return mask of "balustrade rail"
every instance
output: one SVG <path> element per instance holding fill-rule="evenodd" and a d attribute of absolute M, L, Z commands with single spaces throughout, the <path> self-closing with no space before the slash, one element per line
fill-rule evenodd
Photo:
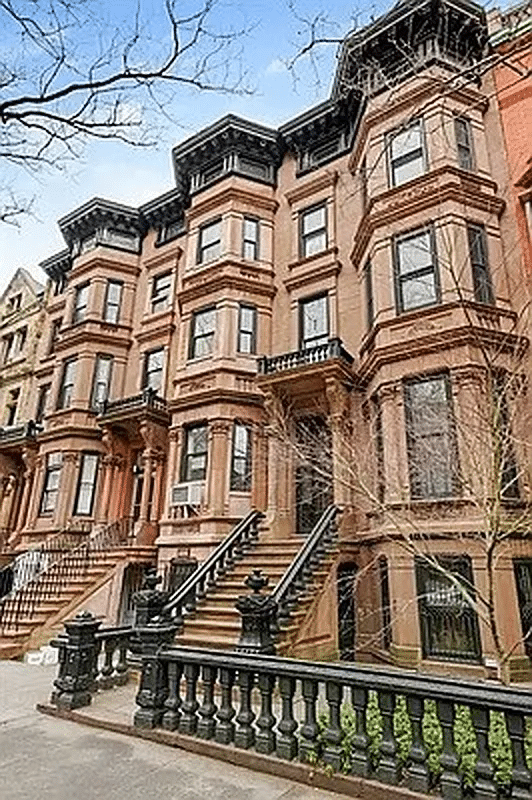
<path fill-rule="evenodd" d="M 187 579 L 183 583 L 169 599 L 163 609 L 163 614 L 170 616 L 180 628 L 184 621 L 184 615 L 195 613 L 198 601 L 204 598 L 208 590 L 215 587 L 218 579 L 224 576 L 228 569 L 247 552 L 252 548 L 258 538 L 259 532 L 258 526 L 264 515 L 261 511 L 252 511 L 243 519 L 215 549 L 201 566 Z"/>
<path fill-rule="evenodd" d="M 0 444 L 6 444 L 26 439 L 34 439 L 39 432 L 42 431 L 42 426 L 33 420 L 30 420 L 22 424 L 15 426 L 11 426 L 4 428 L 0 428 Z"/>
<path fill-rule="evenodd" d="M 76 535 L 71 531 L 66 531 L 51 539 L 40 548 L 30 551 L 32 567 L 35 570 L 35 552 L 40 559 L 38 571 L 29 576 L 26 582 L 14 582 L 11 591 L 0 599 L 0 634 L 4 635 L 8 632 L 16 632 L 23 622 L 31 621 L 37 608 L 44 602 L 59 596 L 68 585 L 84 579 L 90 566 L 96 563 L 99 556 L 104 556 L 106 550 L 128 543 L 131 539 L 132 523 L 129 518 L 112 523 L 94 535 L 88 536 L 80 544 L 79 533 L 74 541 L 69 538 Z M 59 549 L 59 542 L 63 544 L 71 542 L 72 547 Z"/>
<path fill-rule="evenodd" d="M 277 605 L 277 630 L 288 623 L 291 613 L 297 606 L 299 598 L 306 590 L 317 568 L 326 554 L 331 550 L 337 540 L 337 528 L 336 519 L 340 509 L 334 505 L 330 505 L 325 510 L 277 585 L 272 595 Z"/>
<path fill-rule="evenodd" d="M 258 370 L 259 374 L 266 375 L 293 369 L 300 366 L 323 362 L 332 359 L 337 358 L 342 360 L 351 365 L 355 359 L 344 349 L 341 339 L 337 338 L 332 338 L 325 343 L 301 349 L 296 351 L 273 356 L 263 356 L 258 359 Z"/>
<path fill-rule="evenodd" d="M 531 798 L 531 774 L 527 761 L 526 731 L 532 715 L 532 693 L 490 684 L 424 676 L 399 670 L 292 660 L 267 656 L 167 647 L 146 656 L 135 724 L 141 727 L 159 727 L 284 759 L 328 765 L 330 769 L 357 776 L 373 778 L 385 784 L 400 784 L 419 792 L 438 792 L 445 798 Z M 161 684 L 153 684 L 153 674 L 158 674 Z"/>
<path fill-rule="evenodd" d="M 148 388 L 141 393 L 133 396 L 111 401 L 107 400 L 100 404 L 99 414 L 103 415 L 116 412 L 124 412 L 139 409 L 146 407 L 151 408 L 157 411 L 167 412 L 168 408 L 167 401 L 161 397 L 153 390 Z"/>

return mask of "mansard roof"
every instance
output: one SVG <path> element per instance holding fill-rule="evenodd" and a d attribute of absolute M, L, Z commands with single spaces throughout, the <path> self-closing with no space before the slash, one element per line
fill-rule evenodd
<path fill-rule="evenodd" d="M 376 21 L 365 27 L 346 36 L 338 54 L 338 64 L 331 97 L 337 98 L 356 87 L 369 95 L 394 84 L 432 62 L 438 61 L 448 66 L 453 64 L 458 68 L 472 64 L 481 58 L 487 39 L 484 8 L 469 0 L 403 0 Z"/>
<path fill-rule="evenodd" d="M 173 148 L 172 153 L 177 187 L 187 194 L 190 188 L 192 175 L 216 160 L 232 154 L 252 159 L 274 169 L 278 166 L 281 156 L 281 150 L 278 132 L 273 129 L 231 114 L 224 117 Z M 231 172 L 240 172 L 237 158 L 224 167 L 224 174 Z"/>
<path fill-rule="evenodd" d="M 62 218 L 58 222 L 60 229 L 67 244 L 71 246 L 74 241 L 82 239 L 89 235 L 105 224 L 122 231 L 142 233 L 143 229 L 143 222 L 138 209 L 101 198 L 93 198 L 82 206 Z"/>

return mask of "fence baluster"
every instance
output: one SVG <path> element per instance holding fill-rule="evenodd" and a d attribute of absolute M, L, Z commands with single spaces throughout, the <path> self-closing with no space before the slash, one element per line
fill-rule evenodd
<path fill-rule="evenodd" d="M 363 777 L 367 777 L 371 771 L 371 764 L 369 748 L 369 738 L 367 734 L 367 729 L 366 712 L 368 701 L 368 690 L 363 688 L 355 687 L 351 687 L 351 700 L 355 714 L 356 733 L 353 737 L 351 747 L 351 770 L 352 774 Z"/>
<path fill-rule="evenodd" d="M 267 674 L 260 674 L 258 678 L 258 685 L 261 696 L 261 706 L 260 713 L 257 719 L 257 725 L 258 731 L 256 737 L 255 748 L 257 752 L 264 754 L 270 754 L 275 750 L 276 740 L 276 736 L 272 729 L 275 724 L 276 720 L 272 712 L 272 696 L 275 683 L 275 677 Z"/>
<path fill-rule="evenodd" d="M 438 717 L 442 728 L 443 744 L 443 749 L 441 759 L 442 773 L 440 779 L 441 790 L 444 800 L 460 800 L 462 796 L 461 785 L 461 781 L 458 771 L 458 759 L 455 748 L 454 741 L 454 726 L 455 710 L 453 702 L 438 700 L 437 705 Z"/>
<path fill-rule="evenodd" d="M 530 800 L 531 794 L 531 774 L 526 761 L 524 737 L 525 739 L 525 722 L 523 714 L 507 712 L 506 715 L 507 728 L 511 743 L 512 756 L 513 760 L 512 777 L 512 788 L 510 797 L 514 800 Z"/>
<path fill-rule="evenodd" d="M 228 744 L 232 742 L 234 737 L 234 724 L 232 720 L 235 714 L 235 711 L 232 704 L 232 688 L 234 683 L 235 671 L 230 669 L 221 668 L 219 681 L 221 686 L 221 702 L 220 707 L 216 716 L 217 720 L 215 731 L 215 741 L 222 744 Z"/>
<path fill-rule="evenodd" d="M 197 711 L 199 704 L 196 698 L 197 682 L 199 674 L 199 666 L 196 664 L 184 664 L 184 675 L 186 686 L 186 691 L 185 698 L 181 706 L 182 713 L 179 722 L 179 731 L 188 734 L 195 734 L 198 722 Z"/>
<path fill-rule="evenodd" d="M 477 756 L 475 768 L 475 800 L 494 800 L 498 795 L 497 788 L 493 780 L 494 774 L 494 770 L 491 762 L 489 750 L 489 713 L 487 709 L 472 706 L 470 710 L 472 723 L 474 727 L 477 747 Z"/>
<path fill-rule="evenodd" d="M 103 643 L 104 651 L 104 663 L 100 672 L 100 676 L 98 681 L 100 689 L 107 689 L 112 687 L 114 683 L 113 678 L 114 667 L 113 666 L 113 659 L 116 643 L 116 639 L 112 638 L 106 638 Z"/>
<path fill-rule="evenodd" d="M 167 730 L 176 730 L 179 726 L 181 700 L 180 693 L 180 683 L 182 672 L 182 664 L 171 660 L 168 664 L 168 695 L 164 705 L 165 710 L 162 719 L 162 727 Z"/>
<path fill-rule="evenodd" d="M 129 635 L 122 635 L 118 641 L 118 660 L 115 669 L 115 685 L 123 685 L 127 684 L 129 677 L 129 670 L 127 662 L 127 655 L 129 636 Z"/>
<path fill-rule="evenodd" d="M 295 691 L 295 679 L 288 677 L 280 677 L 279 682 L 279 690 L 282 700 L 282 717 L 278 727 L 279 733 L 276 751 L 279 757 L 287 760 L 291 760 L 297 755 L 298 745 L 297 739 L 294 735 L 297 725 L 293 713 L 293 699 Z"/>
<path fill-rule="evenodd" d="M 240 707 L 236 719 L 238 726 L 235 733 L 234 742 L 236 746 L 244 749 L 248 749 L 253 746 L 255 738 L 255 732 L 252 726 L 255 716 L 251 706 L 251 695 L 254 682 L 254 674 L 245 670 L 239 670 L 238 678 L 238 682 L 240 694 Z"/>
<path fill-rule="evenodd" d="M 381 745 L 380 746 L 380 758 L 377 770 L 377 775 L 379 779 L 386 783 L 393 784 L 397 784 L 399 780 L 399 767 L 397 753 L 397 748 L 394 735 L 393 724 L 393 717 L 396 699 L 392 692 L 383 691 L 379 691 L 378 698 L 378 702 L 382 717 L 383 724 Z"/>
<path fill-rule="evenodd" d="M 409 788 L 415 791 L 427 793 L 429 789 L 430 781 L 430 777 L 427 762 L 427 752 L 424 743 L 422 727 L 424 708 L 424 701 L 421 697 L 409 696 L 406 701 L 409 718 L 411 723 L 412 735 L 412 742 L 408 758 L 408 765 L 406 768 L 406 782 Z"/>
<path fill-rule="evenodd" d="M 340 771 L 342 764 L 342 746 L 343 732 L 341 727 L 340 714 L 340 708 L 342 700 L 343 688 L 340 683 L 326 682 L 326 696 L 329 708 L 329 724 L 325 732 L 325 737 L 326 743 L 322 759 L 333 767 L 335 771 Z"/>
<path fill-rule="evenodd" d="M 214 688 L 217 672 L 217 667 L 202 666 L 203 696 L 203 700 L 199 710 L 200 718 L 197 729 L 198 737 L 206 740 L 213 739 L 215 728 L 215 715 L 217 708 L 214 702 Z"/>
<path fill-rule="evenodd" d="M 318 682 L 310 679 L 304 679 L 302 682 L 302 692 L 305 704 L 305 721 L 301 729 L 301 738 L 299 752 L 299 757 L 302 762 L 311 762 L 318 756 L 317 749 L 317 738 L 319 729 L 316 717 L 316 704 L 318 693 Z"/>

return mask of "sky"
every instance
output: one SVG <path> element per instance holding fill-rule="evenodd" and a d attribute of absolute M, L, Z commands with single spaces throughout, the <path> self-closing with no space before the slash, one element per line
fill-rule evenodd
<path fill-rule="evenodd" d="M 45 170 L 36 175 L 18 169 L 15 188 L 24 196 L 34 198 L 33 213 L 21 219 L 19 227 L 0 223 L 0 293 L 4 290 L 10 278 L 18 267 L 25 267 L 40 281 L 46 278 L 37 263 L 63 249 L 65 245 L 56 221 L 95 196 L 137 206 L 174 187 L 170 148 L 228 113 L 234 113 L 254 121 L 275 127 L 329 96 L 334 70 L 337 46 L 317 49 L 320 84 L 316 85 L 316 74 L 308 62 L 299 66 L 297 83 L 285 65 L 306 38 L 305 26 L 289 9 L 287 0 L 219 0 L 217 23 L 220 27 L 247 28 L 248 32 L 241 41 L 242 59 L 251 93 L 242 95 L 181 91 L 167 110 L 170 116 L 155 148 L 131 148 L 120 142 L 91 141 L 84 149 L 82 157 L 71 162 L 65 171 Z M 358 23 L 363 24 L 395 4 L 389 0 L 376 0 L 357 9 L 354 3 L 343 0 L 327 0 L 327 16 L 336 23 L 328 31 L 331 37 L 341 37 Z M 300 17 L 312 18 L 323 11 L 323 0 L 292 0 Z M 115 7 L 126 13 L 137 6 L 135 0 L 124 0 Z M 142 0 L 156 8 L 160 0 Z M 157 18 L 154 10 L 153 29 L 157 35 Z M 2 183 L 2 166 L 0 161 L 0 187 Z M 179 0 L 190 4 L 198 0 Z"/>

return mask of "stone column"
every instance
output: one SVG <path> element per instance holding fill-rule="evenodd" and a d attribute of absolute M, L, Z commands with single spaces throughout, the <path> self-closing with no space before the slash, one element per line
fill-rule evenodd
<path fill-rule="evenodd" d="M 215 516 L 224 516 L 227 493 L 226 489 L 227 485 L 228 457 L 228 444 L 231 428 L 231 422 L 227 420 L 214 420 L 209 425 L 208 482 L 207 480 L 208 503 L 209 513 Z"/>
<path fill-rule="evenodd" d="M 179 482 L 180 477 L 179 470 L 179 463 L 178 461 L 182 446 L 183 438 L 183 429 L 181 425 L 170 429 L 169 434 L 169 442 L 166 477 L 166 490 L 163 495 L 166 506 L 162 509 L 161 516 L 166 518 L 170 517 L 170 513 L 172 497 L 172 487 Z"/>
<path fill-rule="evenodd" d="M 329 421 L 332 437 L 333 494 L 334 503 L 343 507 L 350 504 L 352 478 L 349 473 L 350 446 L 351 436 L 349 394 L 347 389 L 338 379 L 333 378 L 326 380 L 325 392 L 329 410 Z"/>
<path fill-rule="evenodd" d="M 0 505 L 0 544 L 6 542 L 9 536 L 10 545 L 14 543 L 14 532 L 10 532 L 9 525 L 13 503 L 17 490 L 17 476 L 12 473 L 1 477 L 2 497 Z"/>
<path fill-rule="evenodd" d="M 112 468 L 110 484 L 111 488 L 109 498 L 109 505 L 107 517 L 108 522 L 117 520 L 122 518 L 124 514 L 122 510 L 122 506 L 124 501 L 125 485 L 124 477 L 126 472 L 125 468 L 126 464 L 126 459 L 119 455 L 115 455 Z"/>
<path fill-rule="evenodd" d="M 29 509 L 27 517 L 27 528 L 35 528 L 37 518 L 39 514 L 39 510 L 45 465 L 45 457 L 39 454 L 35 459 L 35 463 L 34 478 L 32 487 L 32 491 L 29 503 Z"/>
<path fill-rule="evenodd" d="M 145 524 L 148 520 L 148 511 L 151 482 L 153 466 L 153 454 L 151 448 L 146 447 L 143 452 L 142 457 L 142 461 L 144 470 L 142 492 L 140 507 L 139 523 Z"/>
<path fill-rule="evenodd" d="M 272 392 L 266 392 L 265 407 L 267 422 L 265 429 L 267 440 L 267 493 L 268 523 L 279 537 L 291 534 L 292 527 L 290 515 L 292 506 L 293 486 L 292 462 L 289 445 L 284 438 L 284 432 L 280 429 L 285 421 L 285 412 L 281 400 Z"/>
<path fill-rule="evenodd" d="M 400 419 L 402 408 L 402 400 L 401 383 L 386 385 L 380 388 L 378 395 L 381 411 L 382 427 L 383 454 L 385 489 L 385 503 L 397 503 L 404 502 L 409 493 L 408 466 L 406 448 L 404 417 Z M 401 446 L 404 441 L 405 447 Z"/>
<path fill-rule="evenodd" d="M 12 536 L 16 538 L 26 525 L 28 514 L 36 463 L 36 453 L 34 449 L 24 448 L 22 455 L 25 468 L 23 474 L 24 483 L 23 484 L 23 491 L 18 514 Z"/>
<path fill-rule="evenodd" d="M 261 423 L 255 423 L 252 428 L 252 470 L 251 493 L 251 503 L 253 508 L 260 509 L 266 509 L 268 501 L 268 482 L 267 478 L 268 470 L 268 437 L 266 433 L 265 426 Z"/>
<path fill-rule="evenodd" d="M 461 474 L 455 476 L 455 480 L 462 485 L 462 497 L 479 498 L 486 497 L 492 478 L 491 471 L 492 467 L 493 449 L 489 416 L 489 406 L 482 368 L 467 366 L 455 368 L 451 370 L 455 426 L 458 452 L 458 463 Z"/>
<path fill-rule="evenodd" d="M 161 502 L 164 495 L 165 457 L 162 452 L 157 452 L 154 457 L 155 463 L 155 476 L 150 518 L 153 524 L 157 525 L 162 513 L 161 506 Z"/>

